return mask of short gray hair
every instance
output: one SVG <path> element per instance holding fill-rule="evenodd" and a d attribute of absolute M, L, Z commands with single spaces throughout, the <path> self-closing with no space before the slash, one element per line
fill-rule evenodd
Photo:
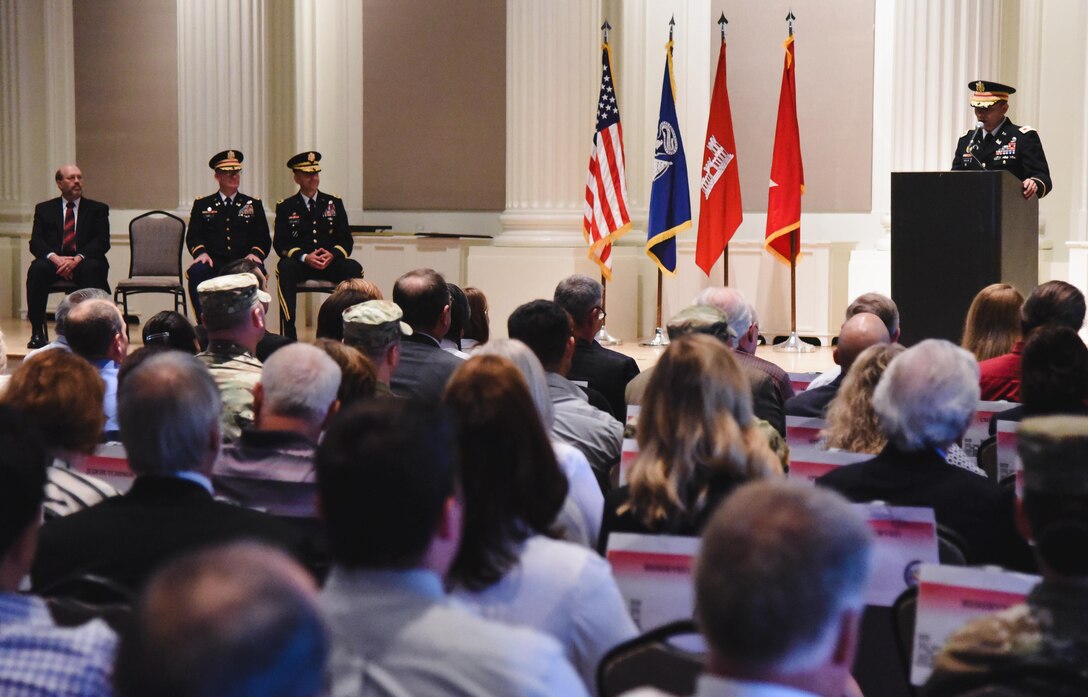
<path fill-rule="evenodd" d="M 213 431 L 217 432 L 221 409 L 221 402 L 217 386 L 207 368 L 196 358 L 178 351 L 167 351 L 147 359 L 126 376 L 118 390 L 118 415 L 122 442 L 125 447 L 131 470 L 138 475 L 155 474 L 161 475 L 200 469 L 218 454 L 218 444 L 211 444 L 209 437 Z"/>
<path fill-rule="evenodd" d="M 872 402 L 882 431 L 888 440 L 904 451 L 918 451 L 930 447 L 944 447 L 961 437 L 975 413 L 980 396 L 978 364 L 972 354 L 946 340 L 928 339 L 908 349 L 889 364 L 874 391 Z"/>
<path fill-rule="evenodd" d="M 841 618 L 846 611 L 860 611 L 871 566 L 871 531 L 849 503 L 835 492 L 795 481 L 765 480 L 744 485 L 724 501 L 705 528 L 695 574 L 696 620 L 713 651 L 744 668 L 790 674 L 812 669 L 831 658 Z"/>
<path fill-rule="evenodd" d="M 696 297 L 692 304 L 710 306 L 718 309 L 726 314 L 728 318 L 728 323 L 733 335 L 729 339 L 729 345 L 735 348 L 738 344 L 740 337 L 747 333 L 750 326 L 756 321 L 754 309 L 740 291 L 732 288 L 711 286 L 702 290 Z"/>
<path fill-rule="evenodd" d="M 553 301 L 565 310 L 573 317 L 576 324 L 583 323 L 588 312 L 601 303 L 603 296 L 603 288 L 599 282 L 588 276 L 576 274 L 568 277 L 559 282 L 554 293 Z"/>
<path fill-rule="evenodd" d="M 55 312 L 55 330 L 58 335 L 64 335 L 66 331 L 67 319 L 68 315 L 73 307 L 87 300 L 106 299 L 110 299 L 110 295 L 106 291 L 99 288 L 85 288 L 74 291 L 63 297 L 59 303 Z"/>
<path fill-rule="evenodd" d="M 264 364 L 260 381 L 263 397 L 262 408 L 281 416 L 300 418 L 312 421 L 324 419 L 337 396 L 342 376 L 340 367 L 328 354 L 314 346 L 302 343 L 294 343 L 279 349 L 272 354 Z"/>
<path fill-rule="evenodd" d="M 508 359 L 516 366 L 528 385 L 529 392 L 545 430 L 550 436 L 554 423 L 554 409 L 544 369 L 536 354 L 522 341 L 515 339 L 499 339 L 480 346 L 474 351 L 473 355 L 494 355 Z"/>

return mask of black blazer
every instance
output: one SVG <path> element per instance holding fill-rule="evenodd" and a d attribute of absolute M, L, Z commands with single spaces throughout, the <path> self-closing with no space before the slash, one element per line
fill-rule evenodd
<path fill-rule="evenodd" d="M 453 373 L 464 361 L 439 347 L 437 343 L 429 337 L 417 333 L 401 338 L 399 363 L 392 377 L 390 386 L 395 394 L 405 397 L 436 403 L 440 402 L 446 385 Z"/>
<path fill-rule="evenodd" d="M 68 516 L 52 520 L 43 526 L 31 575 L 34 588 L 39 590 L 75 574 L 91 573 L 105 576 L 134 590 L 139 589 L 153 571 L 163 563 L 185 552 L 201 547 L 244 538 L 251 538 L 283 548 L 305 563 L 302 536 L 288 525 L 266 514 L 217 501 L 199 484 L 175 477 L 139 476 L 127 493 Z"/>
<path fill-rule="evenodd" d="M 271 249 L 270 233 L 262 201 L 238 192 L 232 199 L 232 210 L 228 210 L 218 192 L 195 200 L 191 212 L 186 238 L 186 246 L 194 258 L 202 253 L 207 253 L 215 260 L 237 260 L 251 253 L 264 260 Z"/>
<path fill-rule="evenodd" d="M 76 225 L 76 252 L 84 257 L 104 260 L 110 247 L 109 209 L 106 204 L 82 197 L 79 204 Z M 36 204 L 30 241 L 30 252 L 38 259 L 44 259 L 51 253 L 62 254 L 64 219 L 61 197 Z"/>
<path fill-rule="evenodd" d="M 845 375 L 841 373 L 831 383 L 800 392 L 786 401 L 784 407 L 786 415 L 808 417 L 825 418 L 828 407 L 837 395 Z"/>
<path fill-rule="evenodd" d="M 623 424 L 626 420 L 626 404 L 624 395 L 627 383 L 639 373 L 639 369 L 634 359 L 612 350 L 605 348 L 595 341 L 576 339 L 575 347 L 570 370 L 566 377 L 572 381 L 586 381 L 590 387 L 598 391 L 608 400 L 612 415 Z"/>
<path fill-rule="evenodd" d="M 1022 543 L 1016 531 L 1011 500 L 1003 496 L 1001 488 L 984 477 L 947 463 L 935 450 L 904 452 L 890 444 L 872 460 L 838 468 L 817 479 L 815 483 L 834 489 L 853 502 L 884 501 L 892 505 L 933 507 L 937 522 L 958 532 L 968 545 L 967 559 L 970 564 L 1007 564 L 1010 554 Z"/>

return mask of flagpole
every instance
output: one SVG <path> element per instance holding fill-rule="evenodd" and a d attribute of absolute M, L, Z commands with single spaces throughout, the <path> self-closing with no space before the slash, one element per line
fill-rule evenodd
<path fill-rule="evenodd" d="M 618 345 L 623 342 L 609 334 L 603 322 L 601 327 L 594 338 L 597 342 L 603 345 Z M 602 293 L 601 308 L 607 316 L 606 306 L 607 290 L 607 278 L 602 271 L 601 277 Z"/>
<path fill-rule="evenodd" d="M 723 286 L 729 287 L 729 245 L 727 241 L 722 250 L 723 272 Z M 726 31 L 728 21 L 722 12 L 718 23 L 720 27 L 721 44 L 725 45 Z"/>
<path fill-rule="evenodd" d="M 662 323 L 663 274 L 660 268 L 657 271 L 656 313 L 656 320 L 654 336 L 650 340 L 641 342 L 640 345 L 658 348 L 667 346 L 669 342 Z"/>
<path fill-rule="evenodd" d="M 807 353 L 815 350 L 813 346 L 800 340 L 796 330 L 796 260 L 798 252 L 797 243 L 799 233 L 796 229 L 789 233 L 790 246 L 790 334 L 786 340 L 773 346 L 774 352 L 801 353 Z M 788 25 L 789 38 L 793 36 L 793 22 L 795 18 L 791 9 L 786 18 Z"/>

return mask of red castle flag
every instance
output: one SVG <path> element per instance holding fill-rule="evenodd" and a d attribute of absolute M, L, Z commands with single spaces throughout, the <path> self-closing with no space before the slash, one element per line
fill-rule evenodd
<path fill-rule="evenodd" d="M 801 197 L 804 191 L 804 178 L 797 118 L 795 81 L 794 38 L 792 32 L 784 45 L 785 53 L 783 74 L 769 186 L 768 207 L 765 247 L 778 258 L 787 263 L 791 263 L 790 242 L 793 237 L 795 256 L 800 250 Z"/>
<path fill-rule="evenodd" d="M 720 49 L 704 148 L 700 204 L 700 216 L 695 260 L 698 266 L 708 275 L 742 221 L 743 215 L 738 166 L 727 84 L 726 57 L 726 45 L 723 39 Z"/>

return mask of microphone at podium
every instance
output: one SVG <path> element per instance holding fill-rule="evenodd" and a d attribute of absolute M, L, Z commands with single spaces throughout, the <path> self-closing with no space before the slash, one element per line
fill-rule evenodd
<path fill-rule="evenodd" d="M 983 131 L 984 126 L 984 122 L 980 120 L 976 122 L 975 129 L 966 149 L 967 152 L 972 152 L 975 147 L 978 140 Z"/>

